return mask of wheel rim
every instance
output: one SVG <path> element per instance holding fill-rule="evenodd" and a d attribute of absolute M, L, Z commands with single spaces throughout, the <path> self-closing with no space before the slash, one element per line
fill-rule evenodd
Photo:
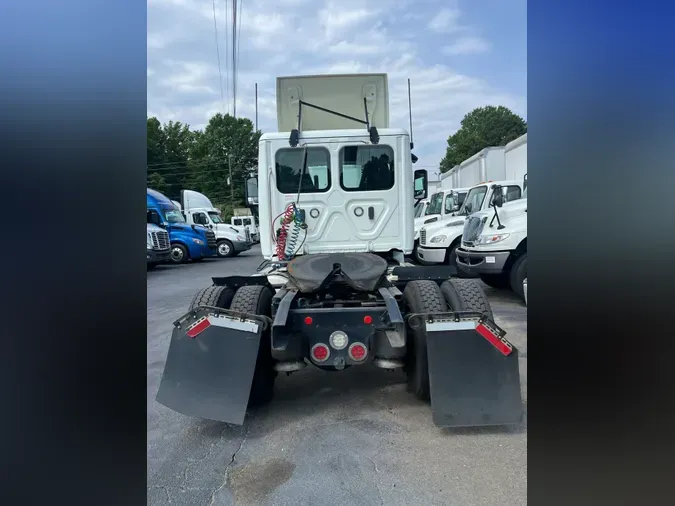
<path fill-rule="evenodd" d="M 229 245 L 226 243 L 222 243 L 218 245 L 218 253 L 224 256 L 228 255 L 230 252 L 231 251 Z"/>
<path fill-rule="evenodd" d="M 171 257 L 173 261 L 178 262 L 182 261 L 184 257 L 184 253 L 182 249 L 179 247 L 174 246 L 172 249 L 171 253 Z"/>

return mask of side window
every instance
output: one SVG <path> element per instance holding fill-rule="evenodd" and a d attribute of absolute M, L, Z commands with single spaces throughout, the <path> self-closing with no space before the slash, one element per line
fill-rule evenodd
<path fill-rule="evenodd" d="M 521 199 L 521 191 L 520 187 L 516 186 L 507 186 L 503 188 L 504 202 L 509 202 L 515 200 Z"/>
<path fill-rule="evenodd" d="M 147 213 L 147 223 L 154 224 L 159 226 L 161 222 L 160 216 L 159 215 L 156 211 L 152 210 L 148 210 Z"/>
<path fill-rule="evenodd" d="M 330 152 L 325 148 L 319 147 L 295 148 L 286 148 L 278 150 L 275 155 L 276 175 L 276 183 L 278 191 L 284 194 L 311 193 L 320 193 L 328 191 L 331 185 Z M 306 171 L 302 171 L 305 151 L 307 155 Z"/>
<path fill-rule="evenodd" d="M 340 165 L 340 185 L 346 191 L 374 191 L 389 190 L 394 186 L 395 178 L 394 151 L 390 146 L 382 145 L 360 145 L 356 146 L 347 146 L 342 148 L 339 155 Z"/>
<path fill-rule="evenodd" d="M 243 222 L 243 224 L 249 226 L 247 225 L 251 225 L 251 220 L 249 219 L 244 219 Z"/>
<path fill-rule="evenodd" d="M 445 213 L 452 213 L 453 211 L 454 201 L 453 194 L 447 194 L 445 198 Z"/>
<path fill-rule="evenodd" d="M 208 222 L 206 217 L 203 213 L 199 212 L 197 213 L 193 213 L 193 219 L 194 223 L 202 225 L 206 225 Z"/>
<path fill-rule="evenodd" d="M 240 219 L 234 219 L 233 222 L 234 225 L 237 226 L 241 226 L 242 224 L 242 220 Z"/>

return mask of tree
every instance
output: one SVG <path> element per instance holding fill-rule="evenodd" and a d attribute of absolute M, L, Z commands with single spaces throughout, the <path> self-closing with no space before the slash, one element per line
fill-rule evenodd
<path fill-rule="evenodd" d="M 235 206 L 244 203 L 244 183 L 249 169 L 257 168 L 258 142 L 262 132 L 254 130 L 252 122 L 247 118 L 235 118 L 228 114 L 217 113 L 210 120 L 203 132 L 194 132 L 189 166 L 191 175 L 189 179 L 190 187 L 208 196 L 213 201 L 230 204 L 232 191 Z M 227 181 L 232 173 L 231 188 Z"/>
<path fill-rule="evenodd" d="M 444 173 L 487 147 L 498 146 L 503 146 L 519 137 L 527 132 L 527 122 L 504 106 L 486 106 L 474 109 L 462 119 L 460 129 L 448 138 L 446 154 L 440 163 L 441 172 Z"/>
<path fill-rule="evenodd" d="M 157 172 L 153 172 L 148 175 L 147 185 L 148 187 L 166 195 L 169 191 L 169 188 L 163 176 Z"/>

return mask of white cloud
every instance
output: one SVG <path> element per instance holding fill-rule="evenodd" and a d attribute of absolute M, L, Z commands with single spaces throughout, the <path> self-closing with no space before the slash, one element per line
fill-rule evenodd
<path fill-rule="evenodd" d="M 459 20 L 461 13 L 459 9 L 454 9 L 444 8 L 431 18 L 428 24 L 428 28 L 434 32 L 443 33 L 448 33 L 460 29 Z"/>
<path fill-rule="evenodd" d="M 470 76 L 444 64 L 443 53 L 460 54 L 481 47 L 465 33 L 450 46 L 441 50 L 436 33 L 461 33 L 460 13 L 454 6 L 433 15 L 409 0 L 372 0 L 366 4 L 356 0 L 320 0 L 314 11 L 307 9 L 310 0 L 246 0 L 242 8 L 237 101 L 237 114 L 253 119 L 255 114 L 254 85 L 258 83 L 258 127 L 265 131 L 276 131 L 275 85 L 277 76 L 336 73 L 385 72 L 389 75 L 391 126 L 408 128 L 407 78 L 411 78 L 415 144 L 415 152 L 420 158 L 417 166 L 437 166 L 445 151 L 447 137 L 457 129 L 463 116 L 473 108 L 484 105 L 504 105 L 525 116 L 526 106 L 525 91 L 516 95 L 501 90 L 484 77 Z M 163 121 L 179 121 L 201 129 L 215 112 L 232 112 L 232 73 L 228 64 L 231 60 L 231 31 L 226 24 L 226 2 L 216 0 L 222 72 L 219 76 L 213 27 L 212 3 L 201 0 L 148 0 L 148 112 Z M 226 103 L 221 102 L 221 78 Z"/>
<path fill-rule="evenodd" d="M 491 46 L 490 42 L 480 37 L 474 36 L 467 36 L 460 38 L 452 44 L 443 48 L 443 53 L 450 55 L 470 55 L 486 53 L 490 51 L 492 46 Z"/>

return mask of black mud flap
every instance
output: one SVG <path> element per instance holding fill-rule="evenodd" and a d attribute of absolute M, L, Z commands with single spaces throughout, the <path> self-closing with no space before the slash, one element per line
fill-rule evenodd
<path fill-rule="evenodd" d="M 236 314 L 230 311 L 214 308 L 199 307 L 176 322 L 156 400 L 165 406 L 184 415 L 241 425 L 245 418 L 262 331 L 266 322 L 254 316 Z"/>
<path fill-rule="evenodd" d="M 520 424 L 523 415 L 518 358 L 518 351 L 504 337 L 505 333 L 493 323 L 482 319 L 443 319 L 426 322 L 431 404 L 434 423 L 441 427 L 458 427 Z"/>

